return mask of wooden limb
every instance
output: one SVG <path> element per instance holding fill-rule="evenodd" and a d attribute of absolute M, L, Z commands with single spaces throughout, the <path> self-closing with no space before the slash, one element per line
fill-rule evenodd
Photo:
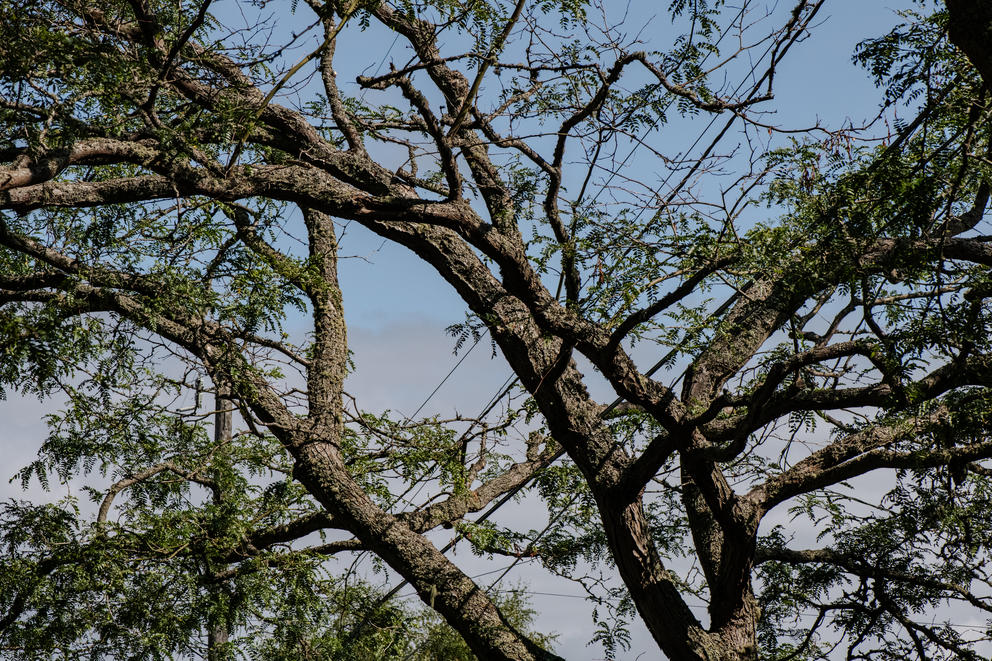
<path fill-rule="evenodd" d="M 170 472 L 187 481 L 199 484 L 210 488 L 216 495 L 219 487 L 215 481 L 201 476 L 196 472 L 187 470 L 180 467 L 172 461 L 166 461 L 147 468 L 119 481 L 115 482 L 108 490 L 99 508 L 97 516 L 97 523 L 102 524 L 106 522 L 109 511 L 116 496 L 123 490 L 147 480 L 163 472 Z"/>
<path fill-rule="evenodd" d="M 862 556 L 855 556 L 831 549 L 811 549 L 797 550 L 785 548 L 762 548 L 757 551 L 755 561 L 757 565 L 771 561 L 795 565 L 812 564 L 826 564 L 836 566 L 855 575 L 866 578 L 880 578 L 922 587 L 950 594 L 967 602 L 978 609 L 992 613 L 992 599 L 978 597 L 964 585 L 952 583 L 935 578 L 930 574 L 914 574 L 907 571 L 880 566 L 867 563 Z"/>
<path fill-rule="evenodd" d="M 512 14 L 506 22 L 502 31 L 490 48 L 489 52 L 480 67 L 467 95 L 462 99 L 460 107 L 454 117 L 448 136 L 456 135 L 474 102 L 475 97 L 481 85 L 482 80 L 489 68 L 501 52 L 510 33 L 518 20 L 527 0 L 518 0 Z"/>
<path fill-rule="evenodd" d="M 308 0 L 308 4 L 319 16 L 324 29 L 326 45 L 320 56 L 320 73 L 326 96 L 335 122 L 348 144 L 350 150 L 365 157 L 366 153 L 361 136 L 354 122 L 348 113 L 341 98 L 337 83 L 337 73 L 333 64 L 336 47 L 336 36 L 341 28 L 334 21 L 332 12 L 315 0 Z M 346 20 L 342 18 L 341 25 Z"/>

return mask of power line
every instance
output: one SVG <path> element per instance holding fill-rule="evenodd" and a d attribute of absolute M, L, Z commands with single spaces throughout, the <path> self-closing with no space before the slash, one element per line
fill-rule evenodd
<path fill-rule="evenodd" d="M 733 113 L 724 126 L 703 152 L 678 184 L 671 191 L 660 208 L 668 207 L 719 142 L 737 119 L 737 115 Z M 753 64 L 749 73 L 745 75 L 732 94 L 737 95 L 749 79 L 753 80 L 758 67 L 775 48 L 777 42 L 773 39 L 760 58 Z M 776 62 L 774 57 L 764 74 L 753 86 L 745 101 L 749 101 L 758 91 L 761 85 L 774 69 Z M 686 151 L 687 154 L 692 151 L 715 124 L 719 114 L 715 113 L 705 128 L 699 133 L 694 141 Z M 808 25 L 823 4 L 822 0 L 813 8 L 803 22 L 802 27 Z M 656 195 L 660 195 L 661 190 L 667 185 L 677 170 L 672 169 L 662 182 L 657 189 Z M 795 41 L 794 36 L 777 55 L 779 60 L 783 57 Z M 632 222 L 637 222 L 648 207 L 642 205 Z M 621 263 L 634 248 L 628 247 L 616 264 Z M 650 225 L 646 225 L 637 236 L 643 236 Z M 724 32 L 716 43 L 719 44 L 727 32 Z M 609 181 L 615 176 L 615 172 L 600 191 L 604 190 Z M 797 29 L 795 35 L 801 33 L 802 29 Z M 744 7 L 738 16 L 743 16 Z M 707 59 L 708 53 L 701 63 Z M 671 101 L 666 108 L 671 106 Z M 654 127 L 649 127 L 649 131 Z"/>
<path fill-rule="evenodd" d="M 428 396 L 424 400 L 411 416 L 407 416 L 407 422 L 415 418 L 426 405 L 462 364 L 480 342 L 483 336 L 481 333 L 469 348 Z"/>

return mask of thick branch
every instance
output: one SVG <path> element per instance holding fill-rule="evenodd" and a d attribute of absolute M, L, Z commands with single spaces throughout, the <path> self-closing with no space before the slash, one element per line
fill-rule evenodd
<path fill-rule="evenodd" d="M 823 488 L 881 468 L 924 469 L 947 465 L 952 462 L 966 464 L 971 461 L 992 457 L 992 441 L 982 442 L 950 448 L 923 448 L 913 451 L 900 451 L 885 449 L 900 442 L 919 438 L 929 425 L 938 424 L 947 410 L 942 407 L 924 416 L 885 424 L 874 424 L 863 430 L 837 440 L 751 490 L 747 497 L 764 513 L 786 500 L 800 494 Z"/>

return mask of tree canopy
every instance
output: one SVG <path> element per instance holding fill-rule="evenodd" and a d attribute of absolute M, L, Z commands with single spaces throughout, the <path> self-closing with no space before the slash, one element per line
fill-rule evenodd
<path fill-rule="evenodd" d="M 0 648 L 6 658 L 560 658 L 524 598 L 473 579 L 447 552 L 456 539 L 497 564 L 535 562 L 584 588 L 597 605 L 594 637 L 609 656 L 622 656 L 630 618 L 641 620 L 661 653 L 672 660 L 984 659 L 991 638 L 992 584 L 986 568 L 992 536 L 992 236 L 987 212 L 992 165 L 992 4 L 962 0 L 907 2 L 886 31 L 846 54 L 874 81 L 878 98 L 864 123 L 794 125 L 776 87 L 831 8 L 825 0 L 776 3 L 673 0 L 644 29 L 638 8 L 591 0 L 307 0 L 303 3 L 130 0 L 0 0 L 0 391 L 63 397 L 37 459 L 18 473 L 24 484 L 85 477 L 93 504 L 6 502 L 0 516 Z M 352 223 L 411 252 L 464 302 L 467 317 L 451 326 L 457 350 L 484 340 L 514 376 L 478 414 L 414 418 L 368 409 L 344 391 L 350 360 L 338 272 L 339 236 Z M 418 593 L 424 609 L 401 604 L 367 577 L 340 569 L 355 555 L 371 555 Z M 545 510 L 539 530 L 493 515 L 514 496 Z"/>

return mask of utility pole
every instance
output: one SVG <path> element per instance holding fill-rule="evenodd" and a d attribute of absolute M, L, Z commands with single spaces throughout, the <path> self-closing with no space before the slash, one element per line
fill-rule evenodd
<path fill-rule="evenodd" d="M 226 661 L 230 656 L 226 650 L 230 635 L 230 597 L 226 585 L 222 583 L 212 584 L 208 574 L 213 570 L 208 561 L 207 570 L 208 589 L 214 592 L 215 598 L 227 597 L 228 607 L 225 614 L 215 608 L 210 611 L 207 630 L 207 661 Z M 233 420 L 232 403 L 229 397 L 229 385 L 225 382 L 216 383 L 214 427 L 214 445 L 219 449 L 230 444 L 233 434 Z M 213 490 L 214 506 L 221 506 L 223 499 L 223 493 L 218 483 Z M 223 456 L 225 452 L 221 450 L 218 455 Z"/>

